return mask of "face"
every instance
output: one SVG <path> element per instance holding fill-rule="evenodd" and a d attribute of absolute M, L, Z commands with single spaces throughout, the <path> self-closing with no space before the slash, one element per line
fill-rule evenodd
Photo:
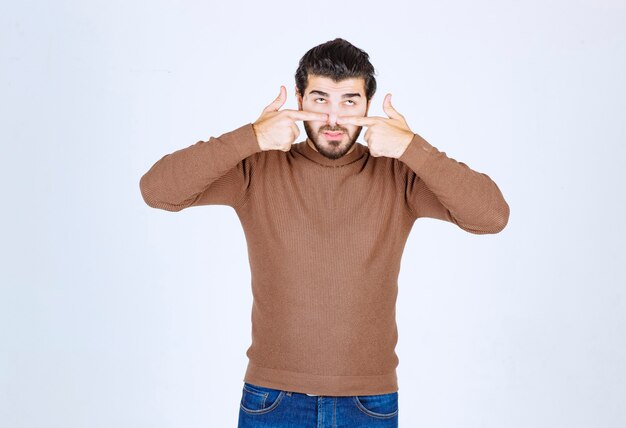
<path fill-rule="evenodd" d="M 351 125 L 338 125 L 336 121 L 338 116 L 366 116 L 370 103 L 366 100 L 365 89 L 365 80 L 361 78 L 347 78 L 338 83 L 327 77 L 308 75 L 308 84 L 303 94 L 298 93 L 297 87 L 296 92 L 299 109 L 306 111 L 320 112 L 328 114 L 328 121 L 304 121 L 304 127 L 308 137 L 307 144 L 311 145 L 321 154 L 331 159 L 337 159 L 352 151 L 363 126 Z"/>

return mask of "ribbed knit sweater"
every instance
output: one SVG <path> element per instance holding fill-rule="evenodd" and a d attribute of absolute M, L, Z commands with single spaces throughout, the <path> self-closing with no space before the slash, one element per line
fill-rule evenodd
<path fill-rule="evenodd" d="M 253 299 L 252 312 L 252 342 L 246 353 L 249 360 L 243 381 L 271 388 L 311 394 L 341 396 L 380 394 L 398 391 L 396 368 L 399 362 L 395 349 L 397 341 L 396 309 L 397 283 L 403 250 L 414 221 L 423 216 L 451 222 L 471 234 L 492 234 L 501 231 L 509 220 L 509 207 L 495 182 L 487 175 L 449 157 L 417 134 L 399 159 L 370 156 L 368 147 L 357 142 L 353 151 L 336 160 L 327 159 L 304 140 L 292 145 L 289 152 L 261 149 L 252 126 L 248 123 L 234 130 L 165 155 L 140 178 L 140 191 L 147 206 L 175 212 L 193 206 L 219 204 L 233 207 L 241 222 L 247 243 Z"/>

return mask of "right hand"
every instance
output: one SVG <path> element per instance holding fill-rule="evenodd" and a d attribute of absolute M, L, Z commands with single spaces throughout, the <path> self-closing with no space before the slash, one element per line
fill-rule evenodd
<path fill-rule="evenodd" d="M 286 152 L 290 150 L 293 143 L 300 133 L 299 129 L 295 122 L 300 120 L 305 121 L 324 121 L 328 120 L 328 114 L 301 110 L 279 110 L 286 101 L 286 91 L 285 86 L 281 85 L 279 96 L 270 104 L 264 109 L 261 115 L 252 125 L 254 130 L 260 147 L 263 151 L 272 150 L 281 150 Z"/>

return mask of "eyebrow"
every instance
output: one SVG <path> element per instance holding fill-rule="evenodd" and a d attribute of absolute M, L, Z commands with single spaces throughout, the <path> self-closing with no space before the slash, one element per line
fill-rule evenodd
<path fill-rule="evenodd" d="M 346 93 L 342 95 L 342 99 L 356 97 L 360 97 L 362 96 L 358 93 Z M 321 91 L 317 90 L 313 90 L 308 93 L 310 94 L 317 94 L 321 96 L 328 97 L 329 95 L 328 93 Z"/>

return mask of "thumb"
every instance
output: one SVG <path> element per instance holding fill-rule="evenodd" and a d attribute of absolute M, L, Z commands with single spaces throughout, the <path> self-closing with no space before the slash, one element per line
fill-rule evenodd
<path fill-rule="evenodd" d="M 391 102 L 391 98 L 392 94 L 388 93 L 385 97 L 383 104 L 383 109 L 384 111 L 390 118 L 395 119 L 401 119 L 402 115 L 392 106 Z"/>
<path fill-rule="evenodd" d="M 277 98 L 263 110 L 266 112 L 273 111 L 276 111 L 282 107 L 286 100 L 286 88 L 282 85 L 281 84 L 280 91 L 280 92 Z"/>

